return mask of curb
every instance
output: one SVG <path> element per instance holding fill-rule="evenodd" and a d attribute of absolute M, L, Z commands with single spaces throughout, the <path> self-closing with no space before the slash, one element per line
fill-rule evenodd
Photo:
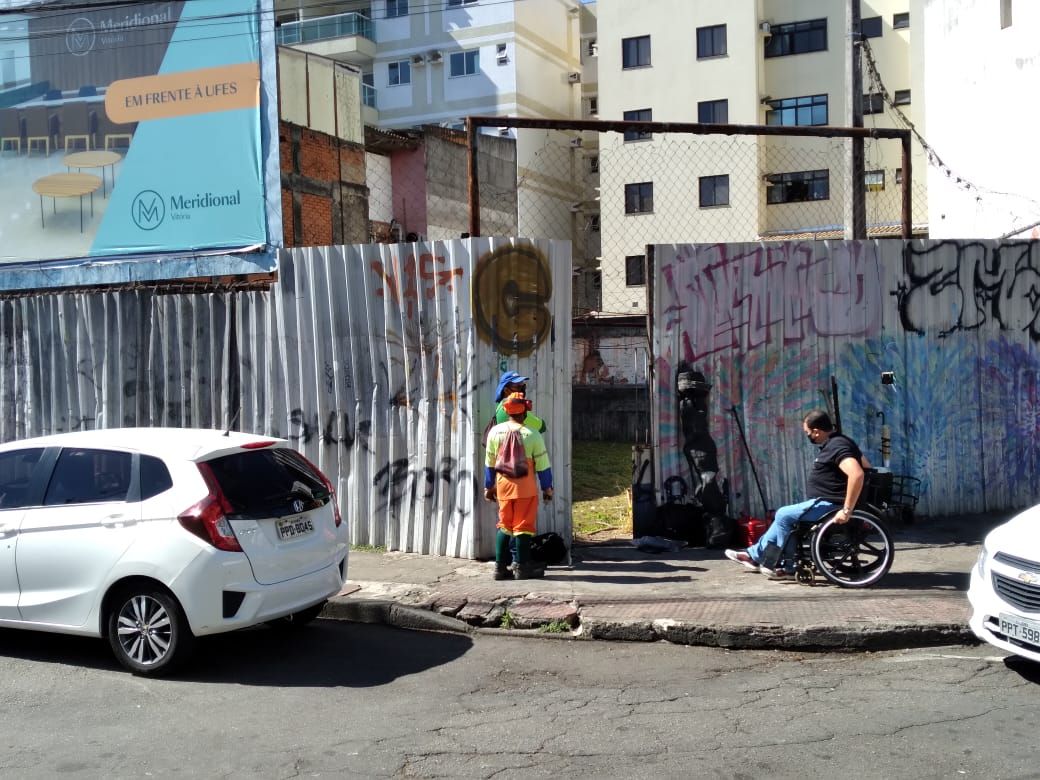
<path fill-rule="evenodd" d="M 554 621 L 548 617 L 541 622 L 530 620 L 521 628 L 509 629 L 475 626 L 458 618 L 425 608 L 408 606 L 389 600 L 340 598 L 329 600 L 321 614 L 323 618 L 345 620 L 351 622 L 388 625 L 402 629 L 531 638 L 644 642 L 664 641 L 672 644 L 708 646 L 729 649 L 769 649 L 831 651 L 836 650 L 888 650 L 960 644 L 977 644 L 978 640 L 967 626 L 956 623 L 895 623 L 858 627 L 820 625 L 803 627 L 755 624 L 749 625 L 710 625 L 687 623 L 669 619 L 615 621 L 599 619 L 579 619 L 577 627 L 572 632 L 547 634 L 537 629 Z"/>
<path fill-rule="evenodd" d="M 330 599 L 320 615 L 324 618 L 337 619 L 360 623 L 383 624 L 406 629 L 463 633 L 472 633 L 473 627 L 461 620 L 424 609 L 402 605 L 389 600 L 364 600 Z"/>

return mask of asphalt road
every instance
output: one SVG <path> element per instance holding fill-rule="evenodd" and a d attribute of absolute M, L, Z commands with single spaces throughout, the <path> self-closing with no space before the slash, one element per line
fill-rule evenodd
<path fill-rule="evenodd" d="M 1040 666 L 1005 660 L 985 646 L 844 655 L 725 650 L 664 644 L 588 642 L 413 633 L 381 626 L 321 620 L 295 638 L 262 629 L 203 640 L 195 663 L 175 680 L 141 680 L 119 670 L 101 641 L 15 631 L 0 631 L 0 776 L 7 777 L 520 777 L 806 777 L 825 773 L 862 778 L 1036 777 L 1035 724 L 1040 708 Z"/>

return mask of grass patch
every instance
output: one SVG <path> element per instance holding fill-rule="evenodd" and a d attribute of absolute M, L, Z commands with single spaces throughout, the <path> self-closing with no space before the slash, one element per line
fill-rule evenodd
<path fill-rule="evenodd" d="M 571 625 L 567 621 L 561 620 L 557 620 L 543 625 L 538 628 L 538 632 L 543 633 L 551 633 L 555 634 L 566 633 L 570 633 L 572 629 Z"/>
<path fill-rule="evenodd" d="M 351 551 L 365 552 L 386 553 L 386 547 L 384 546 L 365 544 L 352 544 L 350 547 Z"/>
<path fill-rule="evenodd" d="M 504 629 L 511 629 L 515 627 L 516 621 L 515 616 L 507 610 L 502 615 L 500 623 L 500 627 Z"/>
<path fill-rule="evenodd" d="M 623 443 L 588 441 L 573 441 L 572 446 L 572 471 L 571 475 L 573 499 L 572 514 L 573 531 L 575 538 L 632 536 L 631 498 L 629 494 L 632 476 L 632 445 Z"/>

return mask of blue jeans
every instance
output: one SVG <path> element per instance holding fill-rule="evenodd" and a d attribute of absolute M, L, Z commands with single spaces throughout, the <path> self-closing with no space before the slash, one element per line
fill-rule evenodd
<path fill-rule="evenodd" d="M 793 532 L 799 522 L 814 522 L 840 505 L 823 499 L 809 499 L 800 503 L 779 508 L 776 512 L 772 524 L 758 541 L 747 549 L 748 555 L 757 562 L 770 568 L 775 568 L 783 561 L 791 561 L 795 553 L 794 545 L 795 539 Z M 774 546 L 766 551 L 770 544 Z"/>

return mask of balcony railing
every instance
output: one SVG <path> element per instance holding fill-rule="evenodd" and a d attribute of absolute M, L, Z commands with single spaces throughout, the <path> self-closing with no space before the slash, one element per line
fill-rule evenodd
<path fill-rule="evenodd" d="M 373 24 L 370 18 L 360 13 L 353 12 L 321 17 L 295 22 L 284 23 L 275 29 L 278 45 L 296 45 L 318 41 L 353 36 L 360 36 L 374 41 Z"/>

